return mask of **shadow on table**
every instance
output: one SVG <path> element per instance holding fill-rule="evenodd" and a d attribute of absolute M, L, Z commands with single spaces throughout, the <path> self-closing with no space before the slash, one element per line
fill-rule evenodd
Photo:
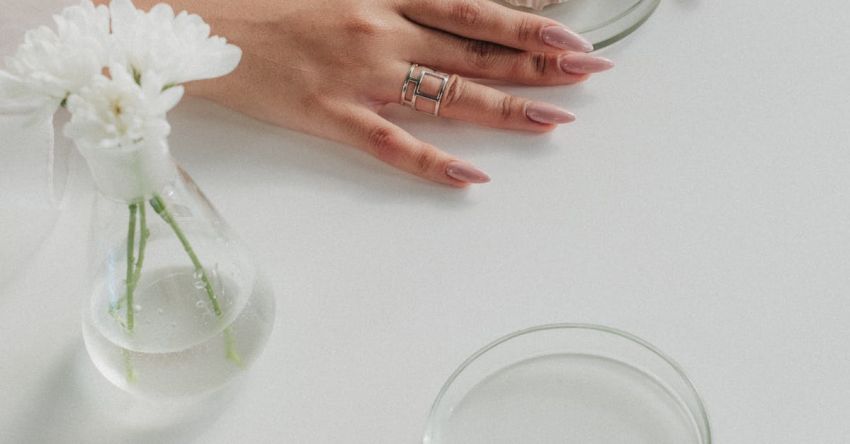
<path fill-rule="evenodd" d="M 236 387 L 214 394 L 182 401 L 158 401 L 138 399 L 110 384 L 94 367 L 80 342 L 66 355 L 41 385 L 41 390 L 32 392 L 29 405 L 23 406 L 18 415 L 22 420 L 3 434 L 14 442 L 59 443 L 185 443 L 194 441 L 217 419 L 230 403 L 235 393 Z"/>
<path fill-rule="evenodd" d="M 289 187 L 303 188 L 312 192 L 330 189 L 334 193 L 347 193 L 352 199 L 383 202 L 413 201 L 440 206 L 465 207 L 470 203 L 466 192 L 430 182 L 393 168 L 354 148 L 256 121 L 202 100 L 190 100 L 173 116 L 175 129 L 170 142 L 177 156 L 185 161 L 190 172 L 216 171 L 217 178 L 229 174 L 242 185 L 256 184 L 257 188 L 270 186 L 270 178 L 281 179 L 277 184 Z M 470 161 L 498 178 L 500 170 L 489 168 L 503 158 L 519 162 L 518 168 L 537 157 L 547 158 L 561 148 L 552 136 L 486 128 L 462 122 L 432 118 L 395 105 L 382 110 L 382 115 L 423 140 L 433 144 L 458 157 Z M 559 90 L 559 94 L 585 97 L 577 91 Z"/>

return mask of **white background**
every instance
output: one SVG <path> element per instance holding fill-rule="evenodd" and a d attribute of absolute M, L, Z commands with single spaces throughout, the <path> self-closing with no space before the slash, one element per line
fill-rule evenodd
<path fill-rule="evenodd" d="M 37 253 L 3 247 L 0 266 L 18 276 L 0 288 L 0 442 L 153 442 L 414 443 L 420 440 L 429 407 L 445 379 L 464 358 L 494 338 L 530 325 L 566 321 L 608 324 L 643 337 L 679 361 L 703 396 L 718 443 L 846 443 L 850 437 L 850 113 L 850 4 L 844 0 L 798 1 L 664 0 L 651 21 L 628 39 L 602 52 L 619 66 L 579 87 L 509 90 L 560 104 L 576 112 L 580 120 L 545 137 L 494 131 L 392 109 L 387 114 L 413 133 L 475 163 L 493 175 L 493 183 L 460 192 L 403 175 L 349 148 L 261 124 L 202 101 L 186 100 L 172 115 L 174 153 L 256 254 L 277 292 L 277 324 L 266 350 L 235 399 L 218 416 L 200 425 L 163 429 L 146 424 L 126 428 L 79 399 L 79 378 L 74 376 L 81 347 L 79 316 L 91 191 L 84 165 L 72 156 L 70 184 L 59 220 Z M 21 232 L 32 225 L 20 219 Z"/>

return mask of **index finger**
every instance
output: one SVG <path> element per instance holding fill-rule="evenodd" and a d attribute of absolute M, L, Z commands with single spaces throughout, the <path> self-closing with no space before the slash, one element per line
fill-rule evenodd
<path fill-rule="evenodd" d="M 425 26 L 442 30 L 468 38 L 491 42 L 526 51 L 556 51 L 567 50 L 589 52 L 593 50 L 592 44 L 577 33 L 553 20 L 530 13 L 513 10 L 488 0 L 411 0 L 402 5 L 401 11 L 408 19 Z"/>

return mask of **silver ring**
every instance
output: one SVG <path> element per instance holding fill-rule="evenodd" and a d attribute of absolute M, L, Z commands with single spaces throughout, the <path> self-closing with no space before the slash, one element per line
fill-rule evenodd
<path fill-rule="evenodd" d="M 414 63 L 410 67 L 402 87 L 401 96 L 401 104 L 412 108 L 415 110 L 438 116 L 442 99 L 449 80 L 449 75 L 432 69 L 420 66 Z M 422 85 L 427 77 L 431 77 L 437 79 L 439 83 L 436 93 L 430 94 L 422 91 Z M 434 104 L 433 112 L 417 106 L 419 99 L 424 99 Z"/>

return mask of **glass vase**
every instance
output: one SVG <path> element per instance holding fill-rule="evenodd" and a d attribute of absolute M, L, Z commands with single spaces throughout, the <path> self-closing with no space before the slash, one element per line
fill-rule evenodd
<path fill-rule="evenodd" d="M 129 392 L 146 397 L 184 397 L 207 393 L 223 387 L 246 370 L 261 352 L 271 332 L 275 315 L 275 305 L 271 290 L 244 247 L 189 176 L 171 158 L 166 141 L 109 150 L 80 146 L 99 191 L 92 214 L 90 253 L 90 286 L 83 303 L 83 334 L 87 351 L 98 370 L 112 383 Z"/>

